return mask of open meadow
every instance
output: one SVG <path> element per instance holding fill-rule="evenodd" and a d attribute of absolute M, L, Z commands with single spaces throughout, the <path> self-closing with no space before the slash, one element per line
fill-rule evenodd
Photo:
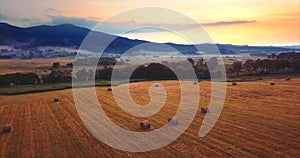
<path fill-rule="evenodd" d="M 0 96 L 0 126 L 10 124 L 12 128 L 10 133 L 0 135 L 0 157 L 125 157 L 239 157 L 300 157 L 300 77 L 287 81 L 283 79 L 268 79 L 244 82 L 238 82 L 236 87 L 227 82 L 227 94 L 224 107 L 219 119 L 213 129 L 203 138 L 197 137 L 204 115 L 198 112 L 192 123 L 183 135 L 169 145 L 157 150 L 141 153 L 133 153 L 121 151 L 108 146 L 96 139 L 85 127 L 79 117 L 75 107 L 71 89 L 39 93 L 8 96 Z M 167 91 L 167 101 L 163 108 L 156 114 L 147 118 L 140 118 L 129 115 L 116 104 L 111 91 L 107 91 L 107 87 L 97 87 L 96 89 L 99 100 L 107 115 L 113 122 L 126 129 L 139 132 L 138 123 L 144 119 L 151 121 L 151 130 L 157 129 L 167 123 L 167 119 L 175 114 L 180 100 L 180 89 L 178 81 L 150 81 L 130 83 L 130 94 L 137 103 L 144 105 L 149 102 L 148 89 L 154 83 L 161 83 Z M 198 110 L 202 107 L 208 106 L 210 98 L 210 81 L 200 81 L 201 98 Z M 60 102 L 54 102 L 53 97 L 58 97 Z M 271 86 L 272 81 L 275 85 Z M 111 89 L 119 88 L 116 86 Z"/>

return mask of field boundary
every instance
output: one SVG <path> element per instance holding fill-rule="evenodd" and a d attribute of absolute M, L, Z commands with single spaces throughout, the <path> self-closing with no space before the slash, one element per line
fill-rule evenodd
<path fill-rule="evenodd" d="M 61 90 L 64 90 L 74 88 L 86 88 L 95 86 L 96 87 L 100 87 L 117 86 L 126 83 L 128 83 L 123 81 L 114 84 L 110 84 L 110 81 L 106 80 L 104 81 L 98 82 L 96 81 L 95 85 L 84 85 L 76 87 L 72 87 L 72 83 L 59 83 L 49 84 L 29 85 L 21 85 L 17 86 L 7 87 L 0 88 L 0 96 L 12 96 L 17 95 L 28 94 L 46 92 Z M 227 80 L 223 82 L 247 82 L 270 79 L 285 79 L 286 77 L 299 78 L 300 76 L 300 75 L 290 75 L 284 74 L 286 75 L 276 75 L 256 76 L 244 76 L 227 79 Z M 129 83 L 139 82 L 152 81 L 164 81 L 169 79 L 135 79 L 137 80 L 133 80 L 129 81 Z M 208 79 L 202 79 L 198 81 L 211 81 Z M 169 80 L 173 80 L 175 79 L 171 79 Z"/>

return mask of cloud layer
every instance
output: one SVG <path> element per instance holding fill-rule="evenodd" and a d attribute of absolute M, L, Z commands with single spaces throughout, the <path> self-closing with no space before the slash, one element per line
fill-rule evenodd
<path fill-rule="evenodd" d="M 234 25 L 244 24 L 251 23 L 255 23 L 257 20 L 249 20 L 251 21 L 246 20 L 224 21 L 220 21 L 207 23 L 193 24 L 185 24 L 184 22 L 180 23 L 180 19 L 175 25 L 173 22 L 179 20 L 168 20 L 163 22 L 165 23 L 159 22 L 150 22 L 148 23 L 138 22 L 131 20 L 125 20 L 120 22 L 102 21 L 98 18 L 93 17 L 91 16 L 87 18 L 75 17 L 66 16 L 62 15 L 60 11 L 54 8 L 50 7 L 44 10 L 45 16 L 44 18 L 15 18 L 7 15 L 1 14 L 0 17 L 1 21 L 10 23 L 14 25 L 19 25 L 27 27 L 27 26 L 40 25 L 57 25 L 64 24 L 68 23 L 87 28 L 92 29 L 99 24 L 101 25 L 101 30 L 96 30 L 113 34 L 118 34 L 123 33 L 134 28 L 140 28 L 133 31 L 137 33 L 158 32 L 165 32 L 164 28 L 170 29 L 174 31 L 184 30 L 198 28 L 202 26 L 207 27 L 215 26 Z"/>
<path fill-rule="evenodd" d="M 134 21 L 113 22 L 105 21 L 104 22 L 93 19 L 88 19 L 75 17 L 57 16 L 52 15 L 48 15 L 48 16 L 51 20 L 43 23 L 45 24 L 50 25 L 56 25 L 68 23 L 83 27 L 89 28 L 92 29 L 99 24 L 100 24 L 100 28 L 102 29 L 97 31 L 101 31 L 114 34 L 119 33 L 136 28 L 142 28 L 140 29 L 135 30 L 135 32 L 165 32 L 164 28 L 168 28 L 174 30 L 184 30 L 198 28 L 202 26 L 208 27 L 213 26 L 235 25 L 251 23 L 255 23 L 258 21 L 254 20 L 249 20 L 251 21 L 246 20 L 226 21 L 222 21 L 209 23 L 197 24 L 179 24 L 157 23 L 138 23 Z"/>

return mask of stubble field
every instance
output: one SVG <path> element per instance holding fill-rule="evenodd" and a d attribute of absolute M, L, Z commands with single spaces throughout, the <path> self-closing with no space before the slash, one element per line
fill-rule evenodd
<path fill-rule="evenodd" d="M 300 157 L 300 78 L 292 78 L 291 82 L 283 79 L 270 79 L 247 82 L 238 82 L 238 86 L 231 86 L 231 83 L 227 83 L 227 94 L 224 107 L 219 119 L 209 134 L 202 138 L 198 137 L 199 129 L 205 115 L 198 113 L 189 127 L 176 141 L 160 149 L 143 153 L 133 153 L 121 151 L 108 146 L 96 139 L 85 127 L 79 117 L 75 107 L 71 89 L 67 90 L 11 96 L 0 96 L 0 126 L 8 124 L 12 126 L 12 131 L 7 134 L 0 134 L 0 157 L 115 157 Z M 160 112 L 148 118 L 140 118 L 129 115 L 120 108 L 113 99 L 112 92 L 107 91 L 105 87 L 96 88 L 99 101 L 107 114 L 113 122 L 126 129 L 134 131 L 140 131 L 138 125 L 141 120 L 148 119 L 152 122 L 151 130 L 157 129 L 167 123 L 167 119 L 175 114 L 179 103 L 180 95 L 180 89 L 177 81 L 153 81 L 149 82 L 142 82 L 130 83 L 130 94 L 137 103 L 145 105 L 150 101 L 148 90 L 151 85 L 158 82 L 162 84 L 168 93 L 167 102 Z M 208 106 L 210 97 L 210 81 L 200 81 L 201 100 L 198 108 Z M 53 102 L 53 97 L 60 97 L 60 102 Z M 276 86 L 271 86 L 269 82 L 274 82 Z"/>
<path fill-rule="evenodd" d="M 10 73 L 21 73 L 34 72 L 39 73 L 47 70 L 51 67 L 54 62 L 58 62 L 62 65 L 73 62 L 74 61 L 73 59 L 61 58 L 50 58 L 46 59 L 31 59 L 25 60 L 27 59 L 21 60 L 9 59 L 0 61 L 0 75 L 2 75 Z"/>

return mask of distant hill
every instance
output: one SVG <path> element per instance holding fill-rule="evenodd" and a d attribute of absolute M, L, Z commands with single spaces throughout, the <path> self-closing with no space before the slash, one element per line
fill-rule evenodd
<path fill-rule="evenodd" d="M 32 27 L 24 28 L 14 26 L 4 23 L 0 23 L 0 45 L 17 45 L 18 47 L 22 47 L 26 48 L 42 46 L 53 46 L 68 47 L 72 46 L 78 48 L 84 39 L 91 30 L 70 24 L 65 24 L 54 26 L 50 26 L 44 25 Z M 99 32 L 96 33 L 100 34 L 104 37 L 116 37 L 116 39 L 113 43 L 115 44 L 111 46 L 111 49 L 118 50 L 122 50 L 146 42 L 139 40 L 132 40 L 125 38 L 107 34 Z"/>
<path fill-rule="evenodd" d="M 48 26 L 44 25 L 32 27 L 24 28 L 17 27 L 9 25 L 5 23 L 0 23 L 0 44 L 5 45 L 9 45 L 15 43 L 25 43 L 26 45 L 35 46 L 62 46 L 79 45 L 90 30 L 72 25 L 70 24 L 66 24 L 55 26 Z"/>
<path fill-rule="evenodd" d="M 292 45 L 288 46 L 281 46 L 284 48 L 296 49 L 300 49 L 300 45 Z"/>
<path fill-rule="evenodd" d="M 25 28 L 18 27 L 10 25 L 6 23 L 0 23 L 0 45 L 8 45 L 27 48 L 31 48 L 41 46 L 52 46 L 69 47 L 73 47 L 78 48 L 86 36 L 91 30 L 70 24 L 64 24 L 55 26 L 51 26 L 43 25 Z M 116 54 L 121 54 L 125 52 L 129 49 L 137 45 L 144 43 L 151 43 L 151 46 L 144 49 L 151 51 L 169 51 L 172 49 L 167 49 L 164 47 L 159 46 L 159 44 L 147 41 L 139 40 L 135 40 L 122 37 L 118 37 L 114 35 L 107 34 L 100 32 L 96 32 L 105 37 L 117 37 L 110 45 L 105 52 Z M 235 54 L 246 53 L 248 54 L 253 53 L 264 54 L 277 53 L 287 51 L 300 50 L 299 48 L 294 49 L 294 47 L 277 47 L 267 46 L 263 47 L 259 46 L 248 46 L 246 45 L 242 46 L 226 44 L 217 44 L 221 54 Z M 184 54 L 197 54 L 197 51 L 194 46 L 190 45 L 177 44 L 171 43 L 164 43 L 180 51 Z M 202 48 L 208 53 L 215 53 L 210 51 L 204 48 L 208 48 L 212 44 L 198 44 Z"/>

